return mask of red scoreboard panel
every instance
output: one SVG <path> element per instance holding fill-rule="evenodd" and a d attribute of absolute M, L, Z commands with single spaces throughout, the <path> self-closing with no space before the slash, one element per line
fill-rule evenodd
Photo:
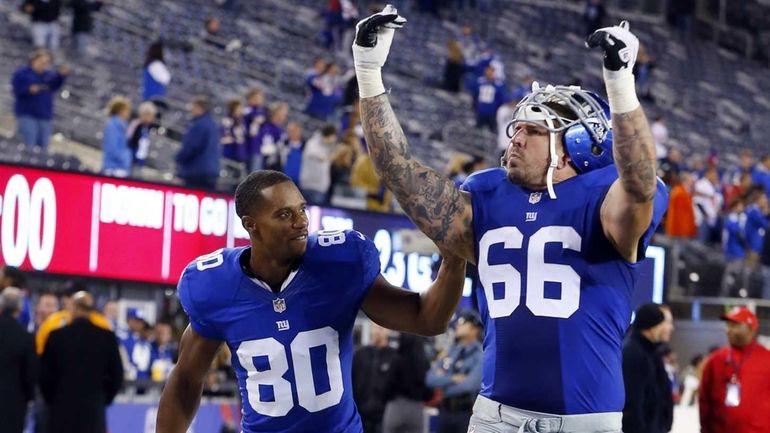
<path fill-rule="evenodd" d="M 233 200 L 230 196 L 150 183 L 0 164 L 0 262 L 23 269 L 106 278 L 175 284 L 184 266 L 196 257 L 222 247 L 248 244 L 248 238 L 234 212 Z"/>

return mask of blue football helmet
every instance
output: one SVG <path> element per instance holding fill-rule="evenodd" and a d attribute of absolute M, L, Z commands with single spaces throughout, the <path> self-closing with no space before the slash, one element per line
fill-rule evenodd
<path fill-rule="evenodd" d="M 512 120 L 507 127 L 508 136 L 512 138 L 517 122 L 533 123 L 548 129 L 550 138 L 550 163 L 547 176 L 549 196 L 555 198 L 552 181 L 554 171 L 557 165 L 556 145 L 558 133 L 563 132 L 563 143 L 566 152 L 570 157 L 578 173 L 584 173 L 613 164 L 612 147 L 612 134 L 609 105 L 595 93 L 584 90 L 576 86 L 547 86 L 543 88 L 535 81 L 532 86 L 532 92 L 521 100 L 517 106 Z"/>

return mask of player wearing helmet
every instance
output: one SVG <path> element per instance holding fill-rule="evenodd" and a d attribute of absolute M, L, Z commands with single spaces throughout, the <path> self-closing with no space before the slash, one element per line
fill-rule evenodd
<path fill-rule="evenodd" d="M 471 175 L 459 190 L 447 179 L 414 159 L 387 96 L 380 76 L 396 29 L 407 22 L 389 5 L 382 11 L 359 22 L 353 52 L 359 87 L 363 125 L 372 159 L 385 185 L 391 189 L 408 215 L 435 243 L 477 264 L 482 290 L 478 290 L 478 303 L 485 325 L 483 378 L 469 432 L 620 432 L 624 397 L 620 343 L 632 316 L 631 298 L 638 265 L 668 203 L 664 186 L 656 180 L 654 144 L 648 123 L 636 96 L 632 71 L 639 43 L 626 24 L 597 30 L 586 43 L 604 50 L 604 75 L 609 104 L 593 93 L 574 87 L 534 85 L 532 93 L 521 101 L 508 128 L 511 140 L 499 167 Z"/>

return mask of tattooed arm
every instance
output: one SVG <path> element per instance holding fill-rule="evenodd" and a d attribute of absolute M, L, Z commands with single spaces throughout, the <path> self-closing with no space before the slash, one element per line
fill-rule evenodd
<path fill-rule="evenodd" d="M 602 204 L 601 213 L 601 221 L 605 234 L 620 254 L 629 262 L 637 262 L 638 246 L 639 240 L 651 223 L 653 212 L 653 200 L 656 194 L 657 184 L 654 141 L 645 114 L 640 106 L 633 111 L 621 114 L 612 114 L 614 140 L 613 154 L 619 177 L 611 186 Z"/>
<path fill-rule="evenodd" d="M 401 127 L 385 93 L 377 96 L 362 98 L 360 103 L 363 128 L 368 147 L 373 163 L 385 186 L 393 192 L 404 211 L 417 226 L 442 249 L 446 249 L 475 264 L 470 195 L 457 189 L 451 180 L 418 162 L 412 155 Z"/>
<path fill-rule="evenodd" d="M 630 31 L 628 21 L 622 21 L 618 26 L 606 27 L 597 30 L 587 38 L 586 45 L 590 48 L 600 47 L 604 52 L 603 73 L 612 118 L 613 134 L 613 154 L 619 177 L 611 186 L 602 204 L 600 215 L 605 234 L 620 255 L 630 262 L 636 262 L 638 258 L 639 241 L 651 223 L 653 214 L 653 201 L 656 193 L 657 185 L 654 141 L 645 115 L 636 95 L 633 68 L 639 48 L 639 40 Z"/>

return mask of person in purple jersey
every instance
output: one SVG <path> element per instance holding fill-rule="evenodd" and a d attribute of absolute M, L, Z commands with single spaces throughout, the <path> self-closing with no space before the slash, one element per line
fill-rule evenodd
<path fill-rule="evenodd" d="M 465 261 L 453 255 L 446 255 L 436 280 L 426 292 L 420 294 L 390 285 L 380 273 L 379 253 L 371 240 L 353 230 L 309 233 L 305 199 L 288 176 L 280 172 L 261 170 L 249 175 L 236 189 L 236 212 L 251 240 L 250 247 L 221 249 L 193 261 L 184 271 L 178 285 L 178 296 L 191 321 L 182 338 L 178 363 L 171 373 L 160 400 L 156 433 L 185 433 L 190 426 L 200 399 L 204 378 L 220 346 L 225 342 L 230 350 L 243 404 L 242 433 L 285 432 L 362 433 L 362 424 L 353 399 L 352 379 L 353 327 L 359 308 L 380 326 L 412 333 L 434 335 L 444 331 L 459 301 L 464 281 Z"/>
<path fill-rule="evenodd" d="M 518 104 L 507 130 L 511 140 L 499 167 L 471 175 L 461 188 L 415 159 L 386 94 L 381 74 L 396 30 L 407 22 L 394 8 L 388 6 L 381 12 L 360 21 L 352 50 L 359 87 L 364 132 L 373 163 L 387 188 L 392 191 L 411 220 L 442 249 L 451 251 L 477 266 L 482 290 L 477 291 L 478 304 L 485 326 L 482 387 L 473 409 L 469 432 L 620 432 L 624 397 L 621 355 L 622 338 L 631 320 L 631 296 L 641 260 L 668 203 L 665 186 L 655 178 L 655 145 L 648 123 L 636 95 L 632 70 L 639 44 L 626 23 L 598 30 L 586 40 L 589 47 L 600 47 L 604 53 L 604 80 L 610 103 L 576 86 L 532 86 L 532 92 Z"/>

